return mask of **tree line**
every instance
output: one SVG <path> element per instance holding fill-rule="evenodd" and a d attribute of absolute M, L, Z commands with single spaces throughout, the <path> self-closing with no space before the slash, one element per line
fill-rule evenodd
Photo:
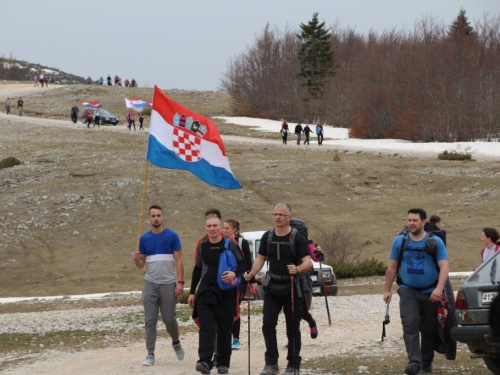
<path fill-rule="evenodd" d="M 380 33 L 372 31 L 364 35 L 351 28 L 336 24 L 327 29 L 318 19 L 317 12 L 309 23 L 300 25 L 300 34 L 290 29 L 280 30 L 268 24 L 244 52 L 230 59 L 220 85 L 221 89 L 233 96 L 235 113 L 243 116 L 260 117 L 305 122 L 319 121 L 336 126 L 350 128 L 350 136 L 369 139 L 394 138 L 416 141 L 463 141 L 494 138 L 500 133 L 500 17 L 485 15 L 472 26 L 462 8 L 454 21 L 448 25 L 438 22 L 432 15 L 416 20 L 412 30 L 386 30 Z"/>

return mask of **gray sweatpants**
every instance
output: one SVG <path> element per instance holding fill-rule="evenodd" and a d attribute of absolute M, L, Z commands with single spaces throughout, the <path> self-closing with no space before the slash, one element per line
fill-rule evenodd
<path fill-rule="evenodd" d="M 173 343 L 179 340 L 179 332 L 178 323 L 176 317 L 176 309 L 177 297 L 174 295 L 176 283 L 164 284 L 158 284 L 145 280 L 144 281 L 142 292 L 142 297 L 145 315 L 145 324 L 146 346 L 149 354 L 154 354 L 157 334 L 157 330 L 158 312 L 160 311 L 162 315 L 162 319 L 166 327 L 168 333 L 171 337 Z"/>

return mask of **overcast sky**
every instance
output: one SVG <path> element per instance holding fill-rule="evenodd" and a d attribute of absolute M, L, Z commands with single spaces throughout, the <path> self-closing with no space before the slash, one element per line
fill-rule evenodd
<path fill-rule="evenodd" d="M 338 20 L 341 25 L 352 27 L 363 34 L 372 28 L 377 31 L 392 28 L 413 27 L 414 21 L 423 15 L 431 15 L 448 24 L 453 21 L 461 7 L 465 9 L 470 21 L 479 20 L 486 11 L 495 16 L 500 15 L 500 0 L 308 0 L 184 0 L 180 1 L 160 0 L 87 0 L 83 1 L 65 0 L 0 0 L 0 53 L 7 57 L 12 53 L 16 58 L 60 69 L 67 72 L 95 79 L 117 74 L 123 78 L 136 79 L 140 86 L 156 84 L 165 89 L 216 90 L 229 58 L 244 51 L 254 40 L 268 22 L 282 30 L 286 27 L 297 29 L 300 23 L 306 23 L 317 10 L 321 18 L 330 26 Z"/>

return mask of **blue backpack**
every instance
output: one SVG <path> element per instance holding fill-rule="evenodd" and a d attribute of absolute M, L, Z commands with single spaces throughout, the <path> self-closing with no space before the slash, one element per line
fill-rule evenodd
<path fill-rule="evenodd" d="M 221 290 L 229 290 L 239 286 L 241 282 L 241 276 L 236 277 L 231 283 L 225 283 L 222 279 L 222 274 L 227 271 L 231 271 L 235 272 L 238 266 L 237 261 L 233 253 L 229 249 L 229 243 L 230 241 L 227 237 L 225 240 L 224 251 L 220 254 L 217 275 L 217 281 L 218 285 Z"/>

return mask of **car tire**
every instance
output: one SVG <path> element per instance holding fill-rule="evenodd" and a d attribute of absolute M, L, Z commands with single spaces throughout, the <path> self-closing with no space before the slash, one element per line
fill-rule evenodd
<path fill-rule="evenodd" d="M 500 374 L 500 357 L 486 357 L 482 359 L 484 360 L 484 362 L 489 370 L 494 374 Z"/>

